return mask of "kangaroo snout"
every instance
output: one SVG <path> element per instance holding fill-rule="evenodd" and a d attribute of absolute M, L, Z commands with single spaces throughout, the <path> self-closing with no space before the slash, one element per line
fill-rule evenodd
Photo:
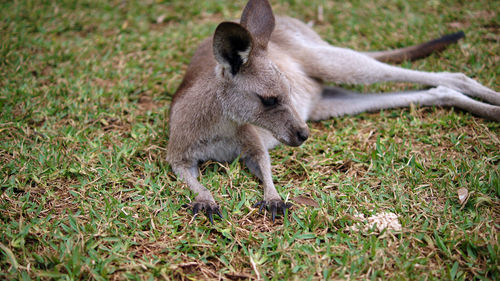
<path fill-rule="evenodd" d="M 300 130 L 297 132 L 297 137 L 299 141 L 303 142 L 308 139 L 309 135 L 309 131 L 307 127 L 306 129 Z"/>
<path fill-rule="evenodd" d="M 303 127 L 293 130 L 292 134 L 290 137 L 290 142 L 287 143 L 287 145 L 294 146 L 294 147 L 299 146 L 308 139 L 309 135 L 309 130 L 307 126 L 306 126 L 304 127 Z"/>

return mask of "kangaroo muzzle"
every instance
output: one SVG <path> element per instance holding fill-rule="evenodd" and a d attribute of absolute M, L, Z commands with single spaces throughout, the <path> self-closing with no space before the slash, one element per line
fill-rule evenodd
<path fill-rule="evenodd" d="M 295 128 L 291 130 L 289 135 L 288 142 L 284 143 L 287 145 L 292 146 L 294 147 L 299 146 L 307 140 L 309 136 L 309 131 L 308 127 L 305 125 L 298 128 Z"/>

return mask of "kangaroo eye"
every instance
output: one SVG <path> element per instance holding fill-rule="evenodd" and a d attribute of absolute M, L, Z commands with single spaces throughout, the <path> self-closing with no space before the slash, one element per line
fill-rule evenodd
<path fill-rule="evenodd" d="M 272 107 L 277 105 L 278 103 L 278 98 L 276 97 L 265 97 L 259 96 L 260 99 L 262 103 L 265 107 Z"/>

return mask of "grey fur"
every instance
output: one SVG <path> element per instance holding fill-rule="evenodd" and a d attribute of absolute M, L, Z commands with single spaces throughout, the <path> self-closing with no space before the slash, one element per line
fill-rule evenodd
<path fill-rule="evenodd" d="M 307 25 L 295 19 L 284 17 L 275 18 L 267 0 L 250 0 L 243 14 L 240 25 L 236 23 L 222 23 L 213 40 L 209 38 L 200 45 L 173 100 L 170 113 L 170 138 L 168 146 L 167 159 L 174 171 L 196 195 L 195 202 L 199 208 L 213 211 L 218 207 L 210 191 L 200 184 L 197 178 L 198 162 L 207 160 L 232 161 L 240 155 L 249 168 L 262 182 L 264 189 L 264 204 L 276 210 L 276 206 L 286 208 L 273 184 L 268 150 L 281 143 L 293 146 L 299 146 L 308 136 L 307 120 L 319 120 L 332 117 L 382 109 L 408 106 L 412 104 L 428 106 L 432 105 L 455 106 L 491 120 L 500 121 L 500 94 L 459 73 L 434 73 L 411 70 L 389 65 L 376 60 L 381 53 L 361 53 L 351 50 L 332 46 L 325 42 Z M 321 81 L 342 83 L 365 84 L 383 81 L 406 81 L 429 85 L 437 87 L 428 90 L 386 94 L 359 94 L 336 88 L 324 88 Z M 479 98 L 489 103 L 473 100 L 465 95 Z M 390 59 L 390 53 L 384 53 L 384 59 Z M 392 52 L 401 57 L 402 52 Z M 244 45 L 245 39 L 252 43 Z M 277 105 L 271 106 L 277 100 Z"/>

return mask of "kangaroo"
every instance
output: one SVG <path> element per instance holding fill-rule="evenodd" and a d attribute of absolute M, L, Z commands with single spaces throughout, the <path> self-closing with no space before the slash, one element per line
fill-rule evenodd
<path fill-rule="evenodd" d="M 443 37 L 414 47 L 382 52 L 358 52 L 348 49 L 331 46 L 307 25 L 300 21 L 289 17 L 275 17 L 268 0 L 250 0 L 243 11 L 240 22 L 223 22 L 218 25 L 212 38 L 203 41 L 193 56 L 184 78 L 173 98 L 170 110 L 169 139 L 167 151 L 167 159 L 178 178 L 185 181 L 196 197 L 191 205 L 194 217 L 203 210 L 213 225 L 213 215 L 222 215 L 210 191 L 197 180 L 199 173 L 198 166 L 200 162 L 211 160 L 229 163 L 238 157 L 263 184 L 263 200 L 254 205 L 261 213 L 264 207 L 268 209 L 274 222 L 277 214 L 284 213 L 291 205 L 282 200 L 273 183 L 268 150 L 281 143 L 291 146 L 299 146 L 310 136 L 306 120 L 319 120 L 334 117 L 384 109 L 406 107 L 412 104 L 423 106 L 454 106 L 491 120 L 500 121 L 500 94 L 482 85 L 463 74 L 446 72 L 434 73 L 411 70 L 390 65 L 383 62 L 397 62 L 419 58 L 440 50 L 464 36 L 461 32 Z M 364 84 L 385 81 L 404 81 L 436 86 L 432 89 L 379 94 L 361 94 L 335 87 L 323 87 L 323 81 L 339 83 Z M 478 98 L 486 102 L 478 101 L 467 96 Z"/>

